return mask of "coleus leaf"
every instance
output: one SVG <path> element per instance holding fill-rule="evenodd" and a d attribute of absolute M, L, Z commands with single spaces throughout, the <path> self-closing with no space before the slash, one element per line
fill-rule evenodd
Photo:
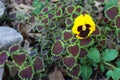
<path fill-rule="evenodd" d="M 62 58 L 62 56 L 53 56 L 54 61 L 56 61 Z"/>
<path fill-rule="evenodd" d="M 37 26 L 36 27 L 38 32 L 42 32 L 43 30 L 43 26 L 39 25 Z"/>
<path fill-rule="evenodd" d="M 55 30 L 56 28 L 56 23 L 53 21 L 51 21 L 48 28 L 50 30 Z"/>
<path fill-rule="evenodd" d="M 29 67 L 25 67 L 25 68 L 20 70 L 19 73 L 18 73 L 20 78 L 24 80 L 24 79 L 27 80 L 32 80 L 33 76 L 34 73 L 33 68 L 32 66 L 27 66 Z"/>
<path fill-rule="evenodd" d="M 68 27 L 72 25 L 73 24 L 73 20 L 69 17 L 67 19 L 66 17 L 65 24 L 66 22 L 66 26 L 68 26 Z"/>
<path fill-rule="evenodd" d="M 54 14 L 50 12 L 49 14 L 48 12 L 48 17 L 49 19 L 53 19 L 55 16 L 55 14 Z"/>
<path fill-rule="evenodd" d="M 35 16 L 31 16 L 29 20 L 30 23 L 34 23 L 35 21 Z"/>
<path fill-rule="evenodd" d="M 25 53 L 20 53 L 22 54 L 13 54 L 12 57 L 13 61 L 18 65 L 20 66 L 26 61 L 27 57 Z"/>
<path fill-rule="evenodd" d="M 100 40 L 99 44 L 100 44 L 101 47 L 106 47 L 106 42 L 107 44 L 106 40 Z"/>
<path fill-rule="evenodd" d="M 92 34 L 92 35 L 96 35 L 95 36 L 100 34 L 100 30 L 97 26 L 96 29 Z"/>
<path fill-rule="evenodd" d="M 68 75 L 76 79 L 78 79 L 80 75 L 81 70 L 80 69 L 80 65 L 75 65 L 77 66 L 74 66 L 72 70 L 67 69 L 67 71 Z"/>
<path fill-rule="evenodd" d="M 1 53 L 0 51 L 0 66 L 3 66 L 6 61 L 7 61 L 8 57 L 8 55 L 6 51 L 2 51 Z"/>
<path fill-rule="evenodd" d="M 93 44 L 94 42 L 92 38 L 88 38 L 80 40 L 80 46 L 87 46 Z"/>
<path fill-rule="evenodd" d="M 41 76 L 41 74 L 36 73 L 35 72 L 32 80 L 35 80 L 42 79 Z M 43 80 L 44 80 L 44 79 L 43 78 Z"/>
<path fill-rule="evenodd" d="M 74 13 L 73 13 L 71 16 L 72 19 L 74 19 L 79 15 Z"/>
<path fill-rule="evenodd" d="M 38 72 L 43 70 L 44 68 L 44 64 L 43 60 L 39 57 L 36 57 L 33 62 L 33 64 L 34 70 Z"/>
<path fill-rule="evenodd" d="M 72 69 L 74 66 L 76 62 L 75 58 L 73 57 L 65 57 L 63 60 L 64 65 L 69 69 Z"/>
<path fill-rule="evenodd" d="M 80 56 L 78 57 L 82 58 L 86 57 L 88 53 L 89 52 L 85 49 L 81 48 L 80 51 Z"/>
<path fill-rule="evenodd" d="M 49 8 L 48 7 L 44 7 L 41 11 L 44 13 L 48 12 L 49 10 Z"/>
<path fill-rule="evenodd" d="M 117 6 L 114 6 L 110 8 L 105 11 L 106 16 L 110 19 L 112 20 L 115 19 L 116 16 L 118 15 L 119 11 Z"/>
<path fill-rule="evenodd" d="M 17 66 L 13 66 L 9 67 L 10 69 L 10 75 L 11 77 L 15 77 L 19 71 L 19 67 Z"/>
<path fill-rule="evenodd" d="M 108 23 L 109 21 L 109 19 L 105 17 L 105 19 L 104 17 L 102 21 L 104 22 L 102 23 Z"/>
<path fill-rule="evenodd" d="M 52 54 L 57 55 L 59 55 L 64 49 L 64 47 L 62 41 L 58 40 L 53 44 L 52 50 Z"/>
<path fill-rule="evenodd" d="M 68 14 L 72 14 L 74 12 L 75 8 L 72 4 L 71 6 L 69 6 L 65 9 Z"/>
<path fill-rule="evenodd" d="M 115 20 L 115 24 L 119 29 L 120 27 L 120 16 L 117 16 Z"/>
<path fill-rule="evenodd" d="M 58 4 L 57 2 L 57 7 L 62 7 L 63 5 L 60 1 Z"/>
<path fill-rule="evenodd" d="M 73 36 L 71 32 L 67 31 L 66 30 L 63 34 L 63 39 L 66 41 L 72 38 Z"/>
<path fill-rule="evenodd" d="M 39 18 L 42 18 L 44 14 L 43 13 L 39 13 Z"/>
<path fill-rule="evenodd" d="M 76 14 L 80 14 L 82 11 L 82 10 L 81 6 L 76 6 L 75 8 L 75 12 Z"/>
<path fill-rule="evenodd" d="M 43 18 L 41 21 L 43 24 L 48 24 L 49 20 L 48 17 Z"/>
<path fill-rule="evenodd" d="M 20 46 L 19 44 L 14 44 L 16 45 L 12 45 L 9 49 L 9 52 L 12 53 L 17 52 L 15 51 L 19 50 Z"/>
<path fill-rule="evenodd" d="M 72 54 L 73 57 L 74 55 L 74 57 L 78 55 L 80 50 L 79 46 L 77 45 L 70 45 L 72 46 L 68 46 L 67 49 L 68 53 Z"/>
<path fill-rule="evenodd" d="M 55 12 L 56 17 L 61 17 L 62 15 L 62 9 L 60 7 L 56 12 L 56 14 Z"/>
<path fill-rule="evenodd" d="M 19 67 L 18 67 L 15 65 L 16 64 L 9 60 L 9 61 L 6 61 L 6 64 L 4 65 L 4 73 L 5 75 L 3 76 L 3 79 L 8 80 L 8 78 L 10 78 L 11 77 L 14 78 L 17 74 L 19 70 Z M 6 74 L 7 74 L 7 75 Z M 6 77 L 7 76 L 7 77 Z"/>

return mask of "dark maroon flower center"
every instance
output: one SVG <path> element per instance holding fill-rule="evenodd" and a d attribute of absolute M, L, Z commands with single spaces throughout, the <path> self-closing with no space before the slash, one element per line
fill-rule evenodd
<path fill-rule="evenodd" d="M 88 24 L 85 24 L 86 30 L 82 30 L 83 25 L 82 27 L 82 25 L 77 27 L 79 28 L 77 29 L 79 33 L 79 36 L 82 37 L 87 37 L 90 31 L 90 29 L 88 28 L 92 27 Z"/>

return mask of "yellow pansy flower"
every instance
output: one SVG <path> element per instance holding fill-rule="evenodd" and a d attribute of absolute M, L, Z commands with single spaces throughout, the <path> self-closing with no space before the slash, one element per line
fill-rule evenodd
<path fill-rule="evenodd" d="M 75 36 L 80 39 L 84 39 L 89 37 L 95 30 L 96 29 L 95 24 L 91 16 L 85 13 L 86 14 L 81 14 L 75 19 L 74 24 L 72 30 L 73 33 L 77 35 Z"/>

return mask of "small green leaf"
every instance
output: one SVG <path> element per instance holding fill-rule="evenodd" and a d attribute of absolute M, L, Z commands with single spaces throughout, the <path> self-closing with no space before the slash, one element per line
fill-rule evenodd
<path fill-rule="evenodd" d="M 120 68 L 116 68 L 112 71 L 113 70 L 109 70 L 106 74 L 106 75 L 109 79 L 111 76 L 113 80 L 120 80 Z"/>
<path fill-rule="evenodd" d="M 104 10 L 106 10 L 112 6 L 116 5 L 117 7 L 118 3 L 118 0 L 105 0 L 105 5 Z"/>
<path fill-rule="evenodd" d="M 118 58 L 116 62 L 115 62 L 118 68 L 119 66 L 120 68 L 120 57 L 119 60 Z"/>
<path fill-rule="evenodd" d="M 113 49 L 107 49 L 103 52 L 102 53 L 102 59 L 105 61 L 111 61 L 115 59 L 118 55 L 118 54 L 117 50 Z"/>
<path fill-rule="evenodd" d="M 81 68 L 81 72 L 82 80 L 89 80 L 90 77 L 92 73 L 92 68 L 86 65 L 82 65 Z"/>
<path fill-rule="evenodd" d="M 115 68 L 113 72 L 112 78 L 114 79 L 112 80 L 120 80 L 120 68 Z"/>
<path fill-rule="evenodd" d="M 110 71 L 107 71 L 106 75 L 108 79 L 113 75 L 113 71 L 112 70 L 108 70 Z"/>
<path fill-rule="evenodd" d="M 101 63 L 100 65 L 100 69 L 103 73 L 105 71 L 105 67 L 104 64 Z"/>
<path fill-rule="evenodd" d="M 89 58 L 95 62 L 97 63 L 100 62 L 100 54 L 97 48 L 90 48 L 88 52 L 88 58 Z"/>

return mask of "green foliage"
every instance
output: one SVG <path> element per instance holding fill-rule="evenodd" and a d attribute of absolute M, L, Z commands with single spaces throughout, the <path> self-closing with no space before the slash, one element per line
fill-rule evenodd
<path fill-rule="evenodd" d="M 115 59 L 118 55 L 119 53 L 118 54 L 117 50 L 113 49 L 106 49 L 102 54 L 102 59 L 105 61 L 111 61 Z"/>
<path fill-rule="evenodd" d="M 113 74 L 113 71 L 112 70 L 108 70 L 110 71 L 107 71 L 106 75 L 109 79 Z"/>
<path fill-rule="evenodd" d="M 115 62 L 118 68 L 119 66 L 120 68 L 120 59 L 118 58 L 116 62 Z"/>
<path fill-rule="evenodd" d="M 100 66 L 101 71 L 104 72 L 105 71 L 105 67 L 104 64 L 101 63 Z"/>
<path fill-rule="evenodd" d="M 90 50 L 88 52 L 88 58 L 89 58 L 95 62 L 98 63 L 100 62 L 100 54 L 98 49 L 94 48 L 90 48 Z"/>
<path fill-rule="evenodd" d="M 94 74 L 93 70 L 96 69 L 96 71 L 101 72 L 101 74 L 106 73 L 107 78 L 109 79 L 110 77 L 114 80 L 119 80 L 120 78 L 120 68 L 119 70 L 120 65 L 119 52 L 120 48 L 118 48 L 120 40 L 120 13 L 118 4 L 118 0 L 109 0 L 103 1 L 106 3 L 100 2 L 100 4 L 104 6 L 104 9 L 100 11 L 100 8 L 94 5 L 96 0 L 85 0 L 85 2 L 82 0 L 60 0 L 54 3 L 49 2 L 49 0 L 34 0 L 33 5 L 34 9 L 29 18 L 26 19 L 27 23 L 36 27 L 30 32 L 35 33 L 40 35 L 34 38 L 33 38 L 35 42 L 33 45 L 33 43 L 29 44 L 32 45 L 32 49 L 27 51 L 27 49 L 24 50 L 20 45 L 12 45 L 6 53 L 5 56 L 1 56 L 2 55 L 4 51 L 0 53 L 0 59 L 2 67 L 6 62 L 5 66 L 10 73 L 9 74 L 9 79 L 11 80 L 17 77 L 21 79 L 19 80 L 28 79 L 33 79 L 37 78 L 41 79 L 41 77 L 48 74 L 51 68 L 52 66 L 52 68 L 56 66 L 61 70 L 66 70 L 62 73 L 68 74 L 67 75 L 78 80 L 81 76 L 83 80 L 88 80 L 90 79 L 92 74 Z M 74 23 L 74 19 L 83 12 L 86 12 L 92 16 L 95 22 L 97 27 L 93 34 L 89 37 L 85 39 L 77 39 L 75 35 L 73 34 L 71 30 Z M 15 71 L 11 69 L 15 68 Z M 7 59 L 10 58 L 11 60 Z M 27 75 L 24 74 L 27 73 Z"/>
<path fill-rule="evenodd" d="M 109 70 L 106 74 L 108 78 L 112 77 L 113 80 L 119 80 L 120 78 L 120 68 L 116 68 L 113 70 Z"/>
<path fill-rule="evenodd" d="M 115 1 L 111 0 L 105 0 L 105 8 L 104 6 L 105 10 L 109 8 L 111 8 L 109 7 L 116 5 L 114 6 L 118 6 L 118 0 L 113 0 Z"/>
<path fill-rule="evenodd" d="M 92 73 L 92 68 L 90 66 L 86 65 L 82 65 L 81 68 L 81 75 L 83 80 L 88 80 L 90 77 Z"/>

